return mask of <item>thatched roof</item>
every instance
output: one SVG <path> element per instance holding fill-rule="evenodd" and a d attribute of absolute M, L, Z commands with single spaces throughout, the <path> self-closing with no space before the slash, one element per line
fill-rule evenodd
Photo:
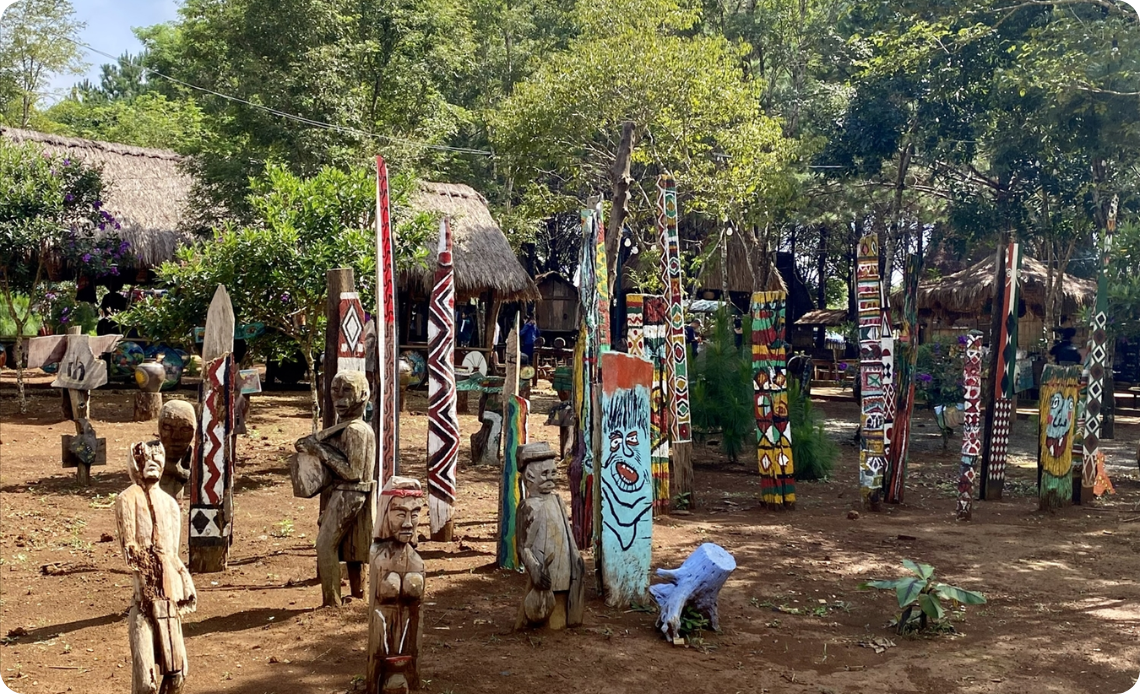
<path fill-rule="evenodd" d="M 983 312 L 987 304 L 994 297 L 995 265 L 996 255 L 992 255 L 965 269 L 935 280 L 920 281 L 918 293 L 918 309 L 975 315 Z M 1027 308 L 1038 315 L 1043 315 L 1048 274 L 1046 266 L 1033 258 L 1024 255 L 1018 275 L 1019 293 Z M 1062 279 L 1062 313 L 1071 313 L 1080 307 L 1094 304 L 1096 296 L 1096 282 L 1065 274 Z M 901 307 L 901 297 L 895 300 Z"/>
<path fill-rule="evenodd" d="M 838 326 L 848 322 L 848 312 L 843 309 L 815 309 L 804 314 L 795 324 L 802 326 Z"/>
<path fill-rule="evenodd" d="M 539 301 L 541 297 L 535 284 L 518 260 L 505 236 L 492 216 L 484 198 L 468 185 L 420 182 L 410 204 L 416 209 L 450 216 L 454 242 L 454 269 L 457 298 L 475 297 L 488 290 L 494 290 L 500 299 L 507 301 Z M 437 251 L 435 243 L 431 243 L 431 250 L 426 269 L 401 273 L 401 285 L 416 288 L 425 294 L 430 292 L 433 283 Z"/>
<path fill-rule="evenodd" d="M 190 234 L 182 232 L 181 224 L 193 179 L 180 168 L 181 157 L 173 151 L 144 148 L 62 136 L 5 127 L 0 129 L 0 135 L 15 142 L 36 144 L 46 152 L 73 157 L 101 168 L 107 191 L 105 198 L 106 209 L 121 224 L 120 237 L 129 242 L 143 267 L 153 267 L 172 257 L 176 248 L 190 239 Z"/>

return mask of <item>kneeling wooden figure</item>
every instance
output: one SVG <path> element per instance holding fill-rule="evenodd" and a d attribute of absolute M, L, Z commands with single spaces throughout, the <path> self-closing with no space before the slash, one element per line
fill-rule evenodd
<path fill-rule="evenodd" d="M 425 587 L 425 569 L 423 561 L 414 546 L 419 518 L 423 504 L 423 492 L 418 480 L 404 477 L 392 477 L 381 493 L 375 537 L 371 550 L 370 571 L 369 655 L 366 688 L 367 694 L 403 694 L 419 688 L 418 655 L 422 632 L 421 606 Z"/>
<path fill-rule="evenodd" d="M 517 458 L 527 491 L 526 499 L 519 505 L 517 539 L 520 544 L 518 552 L 528 576 L 528 588 L 516 622 L 516 629 L 526 626 L 546 626 L 554 630 L 582 624 L 584 608 L 584 563 L 578 551 L 561 498 L 555 493 L 556 457 L 546 442 L 519 446 Z"/>

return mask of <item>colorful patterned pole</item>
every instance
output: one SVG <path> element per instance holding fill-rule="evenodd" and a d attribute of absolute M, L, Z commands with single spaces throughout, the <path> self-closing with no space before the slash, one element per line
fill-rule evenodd
<path fill-rule="evenodd" d="M 856 286 L 860 340 L 861 440 L 859 481 L 864 509 L 879 511 L 881 501 L 883 472 L 885 466 L 884 447 L 884 430 L 885 412 L 882 380 L 883 368 L 881 337 L 882 319 L 877 237 L 871 234 L 861 238 L 858 244 Z"/>
<path fill-rule="evenodd" d="M 1016 364 L 1018 316 L 1018 274 L 1021 260 L 1019 244 L 1011 243 L 1001 253 L 1003 264 L 997 275 L 1002 288 L 1000 305 L 1001 319 L 998 334 L 991 342 L 996 351 L 993 363 L 993 392 L 988 395 L 988 399 L 983 441 L 981 473 L 981 499 L 1001 499 L 1004 481 L 1013 411 L 1013 399 L 1016 393 L 1015 374 Z"/>
<path fill-rule="evenodd" d="M 670 421 L 675 483 L 672 492 L 679 496 L 687 496 L 693 506 L 693 476 L 691 456 L 691 436 L 689 386 L 687 372 L 687 349 L 685 341 L 682 277 L 679 244 L 677 196 L 675 182 L 671 175 L 658 176 L 657 223 L 661 237 L 664 272 L 668 279 L 666 297 L 668 304 L 668 344 L 671 355 L 670 380 Z"/>
<path fill-rule="evenodd" d="M 665 370 L 670 359 L 667 344 L 667 306 L 663 297 L 656 295 L 644 295 L 643 331 L 646 355 L 653 362 L 653 385 L 651 395 L 651 421 L 650 425 L 651 447 L 651 464 L 654 483 L 654 517 L 668 512 L 671 504 L 669 467 L 670 463 L 669 404 L 667 393 L 670 383 Z"/>
<path fill-rule="evenodd" d="M 582 235 L 579 270 L 579 292 L 582 314 L 578 343 L 575 352 L 577 358 L 580 354 L 581 371 L 575 370 L 576 390 L 581 393 L 581 398 L 575 393 L 574 401 L 578 408 L 578 421 L 576 447 L 569 471 L 571 495 L 571 519 L 576 543 L 581 550 L 590 546 L 593 534 L 594 499 L 593 494 L 594 479 L 595 399 L 596 365 L 599 349 L 596 262 L 596 230 L 594 226 L 594 209 L 583 208 L 580 215 Z"/>
<path fill-rule="evenodd" d="M 795 490 L 787 389 L 787 358 L 785 336 L 785 315 L 786 293 L 782 291 L 752 293 L 751 299 L 753 380 L 758 440 L 757 450 L 761 480 L 761 498 L 764 505 L 771 510 L 795 509 Z"/>
<path fill-rule="evenodd" d="M 455 295 L 450 220 L 445 217 L 440 224 L 437 270 L 429 307 L 428 342 L 428 402 L 429 406 L 427 456 L 430 525 L 433 541 L 451 541 L 456 493 L 456 471 L 459 443 L 454 366 L 454 299 Z"/>
<path fill-rule="evenodd" d="M 902 352 L 897 375 L 896 398 L 897 408 L 890 452 L 885 495 L 887 502 L 897 504 L 903 501 L 906 465 L 909 451 L 911 418 L 913 411 L 915 388 L 914 379 L 918 342 L 917 296 L 923 258 L 917 254 L 910 254 L 907 259 L 904 283 L 904 299 L 903 322 L 897 342 L 902 347 L 895 347 Z"/>
<path fill-rule="evenodd" d="M 376 274 L 376 317 L 375 321 L 378 370 L 372 423 L 376 437 L 377 461 L 375 480 L 378 488 L 383 489 L 391 477 L 399 473 L 399 450 L 398 421 L 399 403 L 398 339 L 396 321 L 395 264 L 391 221 L 387 166 L 383 158 L 377 155 Z M 375 523 L 383 520 L 376 514 Z"/>
<path fill-rule="evenodd" d="M 1082 479 L 1081 488 L 1094 487 L 1096 474 L 1096 462 L 1102 426 L 1102 410 L 1105 396 L 1106 372 L 1108 365 L 1107 299 L 1108 267 L 1115 229 L 1118 204 L 1118 199 L 1115 195 L 1112 201 L 1104 235 L 1095 311 L 1092 319 L 1088 363 L 1088 396 L 1084 428 Z M 1109 392 L 1108 397 L 1114 396 Z"/>
<path fill-rule="evenodd" d="M 981 452 L 981 424 L 980 401 L 982 387 L 981 382 L 981 357 L 982 333 L 974 331 L 966 336 L 965 356 L 963 362 L 964 408 L 962 424 L 963 440 L 962 439 L 960 474 L 958 488 L 957 519 L 964 521 L 971 520 L 973 492 L 977 462 Z"/>

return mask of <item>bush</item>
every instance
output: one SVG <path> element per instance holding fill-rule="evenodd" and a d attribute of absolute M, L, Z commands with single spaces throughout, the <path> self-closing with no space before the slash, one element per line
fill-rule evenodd
<path fill-rule="evenodd" d="M 704 342 L 700 352 L 694 361 L 690 380 L 692 385 L 691 392 L 692 420 L 694 427 L 708 431 L 720 431 L 722 451 L 734 461 L 746 446 L 754 452 L 757 439 L 751 358 L 745 355 L 744 346 L 737 348 L 732 316 L 723 308 L 715 314 L 713 335 Z"/>
<path fill-rule="evenodd" d="M 789 421 L 790 421 L 794 471 L 796 480 L 820 480 L 829 477 L 839 453 L 839 447 L 826 433 L 822 415 L 815 410 L 808 395 L 802 392 L 798 379 L 790 379 L 788 393 Z"/>

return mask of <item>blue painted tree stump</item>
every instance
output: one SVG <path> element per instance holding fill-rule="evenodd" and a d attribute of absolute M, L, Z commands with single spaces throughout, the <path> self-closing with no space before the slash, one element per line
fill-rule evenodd
<path fill-rule="evenodd" d="M 649 590 L 657 602 L 660 610 L 657 625 L 668 639 L 675 644 L 682 643 L 679 632 L 681 617 L 686 606 L 690 605 L 707 618 L 712 628 L 719 631 L 718 599 L 719 593 L 729 576 L 736 569 L 736 562 L 732 555 L 718 545 L 706 542 L 696 549 L 679 568 L 672 570 L 659 568 L 656 573 L 669 582 L 652 585 Z"/>

